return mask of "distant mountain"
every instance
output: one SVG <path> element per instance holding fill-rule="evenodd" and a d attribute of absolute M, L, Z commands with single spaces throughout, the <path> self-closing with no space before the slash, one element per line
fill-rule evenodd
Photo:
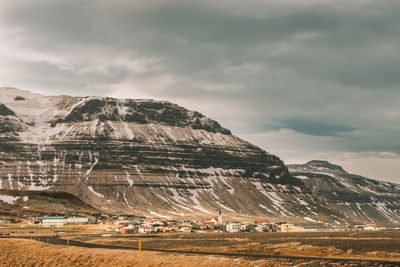
<path fill-rule="evenodd" d="M 52 190 L 69 192 L 91 205 L 108 212 L 126 212 L 156 216 L 174 217 L 181 216 L 212 216 L 220 210 L 225 214 L 233 217 L 242 216 L 260 216 L 280 220 L 337 222 L 343 224 L 361 221 L 361 217 L 345 215 L 339 204 L 326 202 L 326 193 L 323 188 L 345 190 L 338 183 L 337 174 L 348 175 L 341 167 L 320 161 L 314 161 L 301 167 L 291 166 L 292 174 L 279 158 L 235 136 L 217 122 L 199 113 L 165 101 L 121 99 L 96 97 L 44 96 L 12 88 L 0 88 L 0 189 L 25 190 Z M 397 201 L 391 206 L 372 206 L 377 215 L 363 220 L 394 224 L 394 219 L 379 214 L 378 209 L 385 210 L 392 208 L 393 215 L 399 214 Z M 383 198 L 377 194 L 377 201 L 381 201 L 388 194 L 396 195 L 399 190 L 395 185 L 392 189 L 381 188 L 385 193 Z M 325 179 L 307 179 L 311 177 L 321 177 L 323 171 Z"/>
<path fill-rule="evenodd" d="M 318 200 L 327 204 L 341 215 L 336 221 L 341 223 L 346 222 L 377 222 L 396 225 L 400 225 L 400 185 L 387 182 L 379 181 L 346 172 L 343 168 L 337 165 L 333 165 L 326 161 L 318 161 L 314 160 L 302 165 L 288 165 L 291 175 L 302 180 L 305 186 Z"/>
<path fill-rule="evenodd" d="M 327 161 L 317 160 L 313 160 L 303 165 L 289 165 L 293 168 L 297 168 L 295 167 L 311 170 L 317 172 L 322 172 L 337 173 L 348 174 L 341 166 L 332 164 Z"/>

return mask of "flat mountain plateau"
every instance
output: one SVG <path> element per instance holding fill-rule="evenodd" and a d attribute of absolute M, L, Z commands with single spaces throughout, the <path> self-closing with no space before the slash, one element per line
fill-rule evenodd
<path fill-rule="evenodd" d="M 0 189 L 23 191 L 56 191 L 70 193 L 88 204 L 105 212 L 118 212 L 148 215 L 169 218 L 190 216 L 207 217 L 214 216 L 220 210 L 230 217 L 241 216 L 268 217 L 272 219 L 311 222 L 328 222 L 339 225 L 370 222 L 385 225 L 398 225 L 400 218 L 400 186 L 349 174 L 339 167 L 322 161 L 313 161 L 303 165 L 286 166 L 279 158 L 250 143 L 235 136 L 217 122 L 195 111 L 191 111 L 167 101 L 120 99 L 95 97 L 44 96 L 12 88 L 0 88 Z"/>

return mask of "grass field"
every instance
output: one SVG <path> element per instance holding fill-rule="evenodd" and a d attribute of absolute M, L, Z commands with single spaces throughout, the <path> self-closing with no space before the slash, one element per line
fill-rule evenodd
<path fill-rule="evenodd" d="M 328 233 L 324 232 L 306 233 L 237 233 L 239 234 L 217 233 L 170 234 L 150 235 L 140 235 L 103 237 L 86 235 L 75 237 L 80 241 L 112 245 L 137 247 L 138 239 L 142 240 L 143 247 L 149 248 L 206 251 L 246 253 L 251 245 L 251 253 L 277 255 L 311 256 L 330 257 L 328 256 L 349 257 L 377 259 L 389 259 L 400 260 L 400 231 L 390 230 L 386 231 L 368 232 L 342 232 Z"/>
<path fill-rule="evenodd" d="M 133 235 L 122 235 L 102 236 L 103 230 L 93 225 L 74 229 L 73 236 L 71 226 L 60 228 L 42 229 L 25 229 L 19 230 L 7 229 L 16 233 L 26 235 L 33 231 L 37 235 L 55 235 L 55 230 L 61 238 L 97 244 L 137 248 L 140 239 L 143 248 L 171 250 L 212 252 L 246 253 L 250 252 L 256 254 L 294 256 L 390 260 L 400 261 L 400 230 L 341 232 L 277 233 L 240 233 L 236 234 L 212 232 L 198 233 L 137 234 Z M 282 260 L 255 260 L 239 258 L 235 259 L 216 256 L 175 255 L 172 259 L 170 254 L 142 251 L 142 255 L 135 251 L 123 251 L 117 250 L 67 247 L 60 245 L 49 245 L 29 240 L 15 240 L 9 239 L 5 244 L 3 239 L 0 247 L 1 263 L 13 260 L 20 261 L 26 260 L 26 253 L 21 253 L 27 249 L 39 257 L 36 263 L 30 266 L 44 266 L 38 262 L 47 259 L 45 255 L 49 255 L 49 266 L 57 261 L 58 265 L 70 262 L 71 266 L 89 264 L 86 266 L 100 266 L 93 255 L 97 255 L 104 263 L 115 262 L 120 266 L 126 266 L 120 264 L 140 264 L 144 266 L 157 266 L 165 264 L 167 260 L 176 259 L 178 260 L 166 265 L 189 266 L 182 263 L 193 261 L 193 265 L 206 266 L 234 266 L 241 265 L 270 266 L 274 264 L 291 266 L 295 262 Z M 4 254 L 9 256 L 4 262 Z M 141 255 L 140 263 L 137 255 Z M 314 262 L 306 266 L 314 266 Z M 131 258 L 132 254 L 137 256 Z M 119 259 L 123 257 L 123 262 Z"/>
<path fill-rule="evenodd" d="M 123 267 L 126 266 L 173 266 L 197 266 L 199 267 L 206 266 L 291 266 L 294 264 L 301 264 L 300 262 L 285 260 L 255 260 L 243 258 L 181 255 L 171 253 L 151 252 L 144 251 L 140 252 L 136 251 L 100 249 L 94 249 L 75 247 L 70 247 L 59 245 L 53 245 L 30 240 L 14 239 L 3 239 L 0 243 L 0 267 L 19 266 L 86 266 L 106 267 L 113 266 Z"/>

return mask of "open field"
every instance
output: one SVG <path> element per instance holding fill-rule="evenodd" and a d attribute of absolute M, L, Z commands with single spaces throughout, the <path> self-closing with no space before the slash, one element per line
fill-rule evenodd
<path fill-rule="evenodd" d="M 100 249 L 94 249 L 57 245 L 53 245 L 30 240 L 14 239 L 2 239 L 0 243 L 0 267 L 17 266 L 122 266 L 220 266 L 291 266 L 298 263 L 298 267 L 303 265 L 299 262 L 282 259 L 252 259 L 227 257 L 205 256 L 179 255 L 171 253 L 152 252 L 144 251 L 140 252 L 136 251 Z M 306 266 L 319 266 L 315 263 L 310 263 Z"/>
<path fill-rule="evenodd" d="M 19 224 L 4 224 L 0 225 L 0 232 L 6 235 L 15 236 L 42 236 L 47 235 L 45 236 L 64 235 L 74 235 L 74 234 L 78 235 L 91 234 L 102 234 L 104 231 L 105 225 L 65 225 L 62 227 L 41 227 L 38 225 L 26 224 L 23 223 Z"/>
<path fill-rule="evenodd" d="M 247 253 L 250 245 L 252 253 L 272 255 L 282 255 L 299 256 L 353 258 L 395 260 L 400 262 L 400 231 L 390 230 L 386 231 L 368 232 L 347 232 L 325 233 L 316 232 L 312 233 L 240 233 L 236 234 L 222 233 L 165 234 L 155 235 L 142 235 L 103 237 L 93 236 L 88 235 L 82 236 L 78 236 L 74 239 L 85 242 L 120 246 L 137 247 L 138 241 L 140 239 L 144 248 L 201 251 L 228 252 L 233 253 Z"/>
<path fill-rule="evenodd" d="M 355 266 L 384 266 L 386 265 L 369 265 L 362 260 L 387 260 L 400 262 L 400 230 L 391 230 L 372 232 L 347 232 L 325 233 L 321 232 L 305 233 L 241 233 L 235 234 L 211 232 L 201 233 L 144 234 L 103 236 L 99 234 L 83 234 L 84 228 L 76 229 L 75 235 L 58 235 L 60 241 L 67 239 L 71 241 L 71 246 L 48 244 L 31 240 L 13 239 L 1 239 L 0 252 L 0 262 L 13 265 L 34 266 L 51 266 L 55 264 L 59 266 L 89 266 L 94 265 L 98 266 L 114 264 L 118 266 L 127 266 L 139 264 L 145 266 L 155 266 L 164 265 L 187 266 L 193 265 L 206 266 L 236 266 L 240 265 L 249 266 L 287 266 L 307 264 L 304 266 L 317 266 L 328 264 L 330 260 L 325 260 L 320 258 L 332 258 L 353 259 L 357 261 Z M 241 256 L 232 257 L 217 255 L 193 255 L 177 253 L 179 251 L 188 251 L 248 254 L 250 247 L 250 254 L 288 256 L 315 257 L 320 259 L 303 260 L 285 259 L 253 259 Z M 163 252 L 128 250 L 138 248 L 138 240 L 141 240 L 143 249 L 175 250 L 176 252 L 167 253 Z M 88 245 L 95 245 L 96 248 L 72 247 L 74 241 L 78 241 Z M 85 230 L 98 230 L 89 227 Z M 55 236 L 53 232 L 47 237 Z M 388 266 L 396 266 L 396 264 L 389 264 Z M 41 241 L 46 240 L 43 235 Z M 114 247 L 120 247 L 117 249 L 109 249 Z M 34 255 L 32 260 L 29 255 Z"/>

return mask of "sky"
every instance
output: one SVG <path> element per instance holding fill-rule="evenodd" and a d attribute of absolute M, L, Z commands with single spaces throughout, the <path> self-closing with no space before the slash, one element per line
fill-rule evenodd
<path fill-rule="evenodd" d="M 48 95 L 107 96 L 122 98 L 147 98 L 170 101 L 190 109 L 196 110 L 217 121 L 236 135 L 257 145 L 269 152 L 278 155 L 286 164 L 303 163 L 315 159 L 326 160 L 343 166 L 347 171 L 382 180 L 400 183 L 400 15 L 400 1 L 394 0 L 241 0 L 190 0 L 114 1 L 98 0 L 1 0 L 0 8 L 0 86 L 8 86 Z"/>

